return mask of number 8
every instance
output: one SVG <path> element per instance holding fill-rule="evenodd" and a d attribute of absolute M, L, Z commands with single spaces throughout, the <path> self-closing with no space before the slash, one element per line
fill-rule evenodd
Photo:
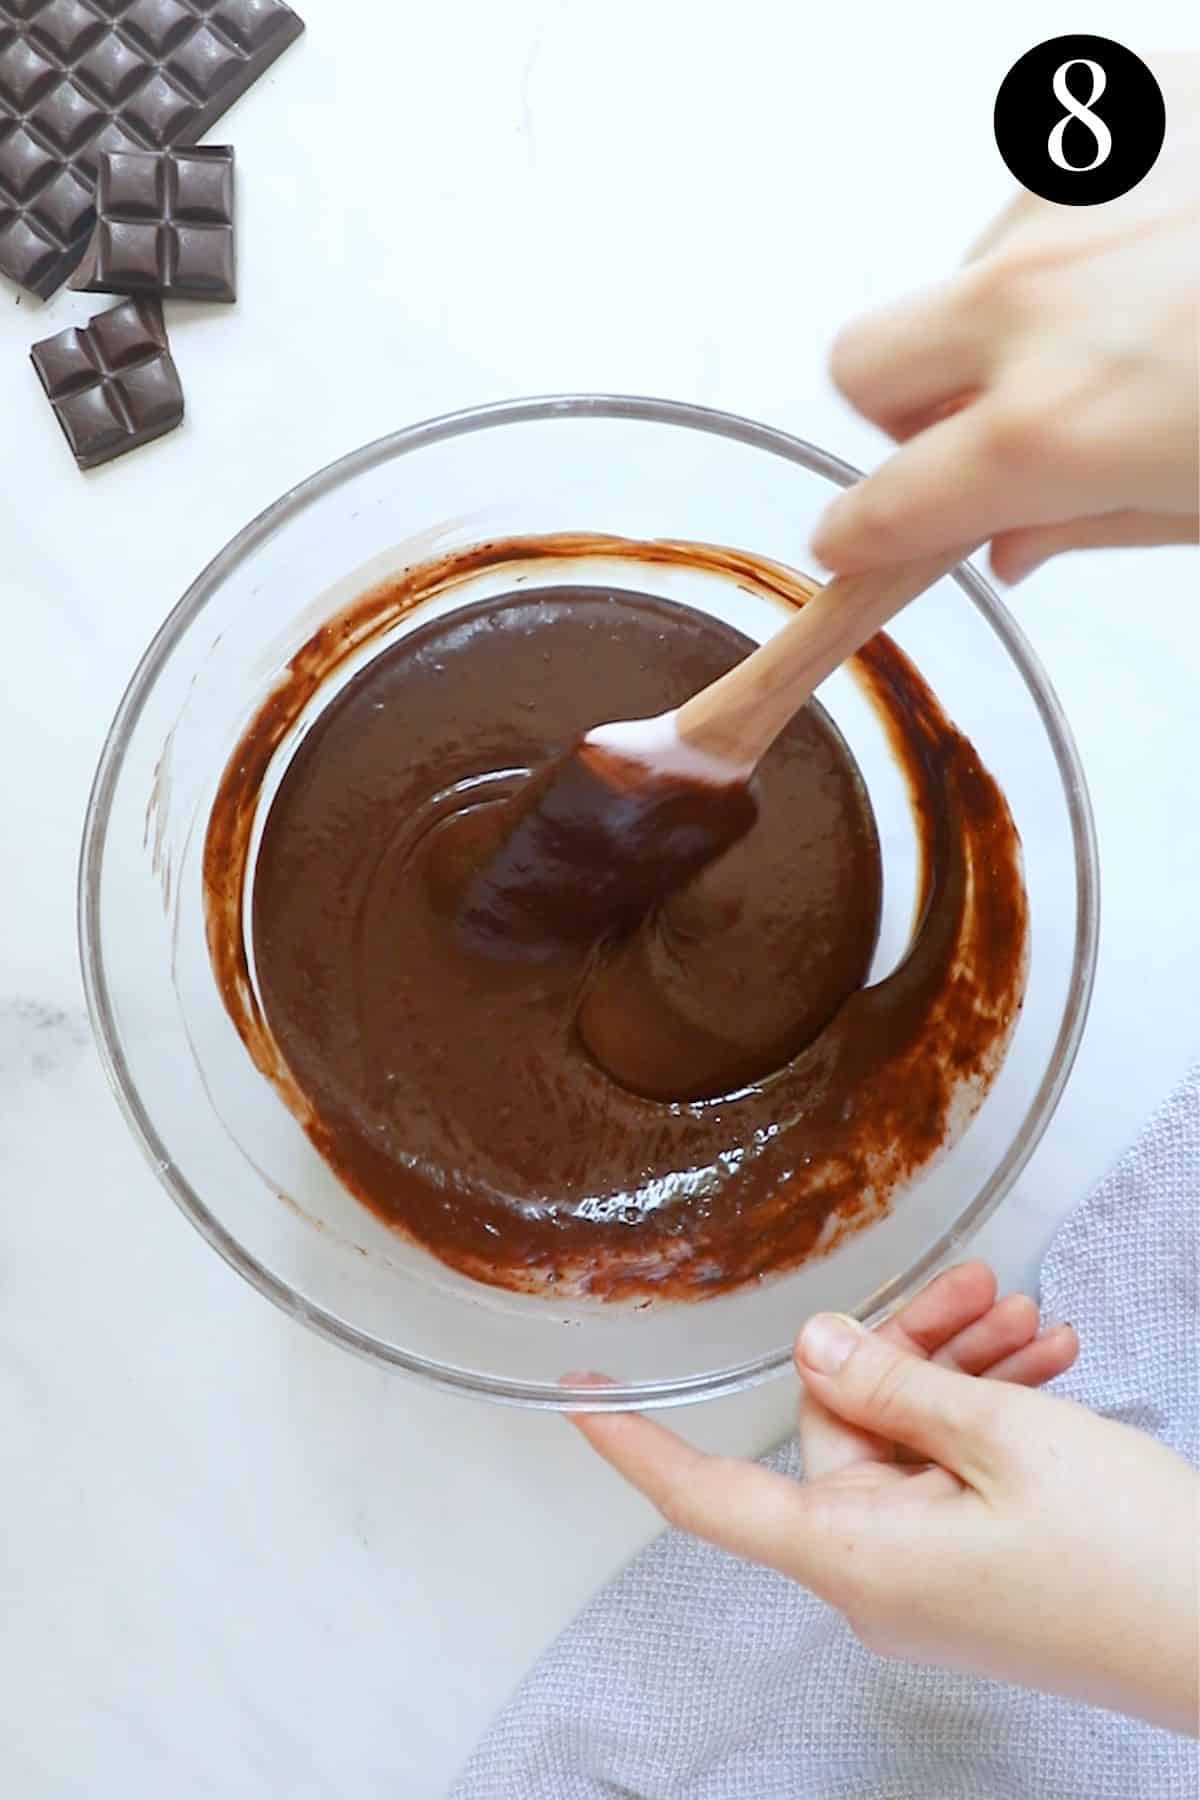
<path fill-rule="evenodd" d="M 1089 110 L 1104 93 L 1107 83 L 1106 73 L 1100 64 L 1085 58 L 1076 58 L 1063 63 L 1055 72 L 1052 86 L 1056 98 L 1067 108 L 1067 112 L 1050 133 L 1047 146 L 1049 156 L 1056 166 L 1068 172 L 1088 172 L 1101 166 L 1108 158 L 1112 149 L 1112 136 L 1105 122 Z M 1089 164 L 1073 165 L 1066 159 L 1063 146 L 1065 130 L 1072 117 L 1088 127 L 1096 142 L 1096 154 Z M 1086 103 L 1079 102 L 1066 85 L 1067 71 L 1080 65 L 1092 73 L 1092 91 Z"/>

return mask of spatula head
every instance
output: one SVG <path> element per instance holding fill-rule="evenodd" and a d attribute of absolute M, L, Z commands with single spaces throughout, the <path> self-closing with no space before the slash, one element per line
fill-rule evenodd
<path fill-rule="evenodd" d="M 633 929 L 662 898 L 688 880 L 750 830 L 759 810 L 750 786 L 742 782 L 721 785 L 671 776 L 582 741 L 531 779 L 513 803 L 492 851 L 464 884 L 459 911 L 461 926 L 480 949 L 494 956 L 531 959 L 553 956 L 568 948 Z"/>

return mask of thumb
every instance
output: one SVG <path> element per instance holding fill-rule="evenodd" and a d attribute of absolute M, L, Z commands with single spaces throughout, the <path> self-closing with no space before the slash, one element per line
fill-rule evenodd
<path fill-rule="evenodd" d="M 797 1345 L 797 1366 L 811 1394 L 839 1418 L 935 1461 L 974 1487 L 990 1484 L 1006 1460 L 1002 1429 L 1010 1396 L 998 1383 L 987 1383 L 912 1355 L 841 1314 L 818 1314 L 805 1325 Z"/>

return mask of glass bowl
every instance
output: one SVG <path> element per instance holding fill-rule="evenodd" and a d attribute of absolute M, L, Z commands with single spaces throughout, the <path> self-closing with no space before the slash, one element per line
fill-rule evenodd
<path fill-rule="evenodd" d="M 549 1300 L 494 1290 L 461 1277 L 385 1226 L 339 1185 L 274 1091 L 257 1073 L 221 1005 L 205 945 L 200 862 L 209 809 L 227 758 L 258 703 L 323 619 L 381 578 L 442 551 L 496 537 L 567 532 L 716 542 L 804 570 L 809 533 L 830 494 L 857 472 L 807 443 L 744 419 L 673 402 L 585 395 L 503 403 L 419 424 L 344 457 L 280 499 L 225 547 L 174 608 L 137 667 L 103 748 L 84 828 L 79 888 L 81 954 L 90 1014 L 102 1058 L 125 1116 L 166 1188 L 214 1250 L 279 1307 L 344 1347 L 460 1392 L 541 1408 L 610 1409 L 676 1404 L 738 1390 L 786 1367 L 797 1323 L 820 1307 L 875 1320 L 961 1248 L 1006 1195 L 1048 1123 L 1072 1067 L 1090 996 L 1096 951 L 1097 874 L 1094 832 L 1083 774 L 1063 712 L 1019 629 L 986 583 L 966 564 L 906 610 L 893 632 L 1003 788 L 1022 838 L 1030 914 L 1030 961 L 1026 999 L 1000 1072 L 967 1131 L 895 1198 L 888 1216 L 792 1272 L 698 1303 L 634 1306 Z M 821 692 L 865 772 L 885 851 L 885 906 L 877 973 L 897 961 L 911 931 L 915 841 L 903 783 L 854 681 L 840 671 Z M 781 621 L 775 606 L 737 585 L 647 567 L 623 570 L 621 585 L 706 607 L 759 639 Z M 563 1386 L 567 1369 L 604 1370 L 611 1388 Z M 437 606 L 472 603 L 501 584 L 467 586 Z M 563 579 L 560 566 L 529 582 Z"/>

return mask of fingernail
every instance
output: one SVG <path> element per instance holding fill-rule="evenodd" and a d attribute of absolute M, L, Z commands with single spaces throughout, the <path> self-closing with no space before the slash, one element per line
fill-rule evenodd
<path fill-rule="evenodd" d="M 801 1334 L 800 1349 L 804 1362 L 817 1373 L 831 1375 L 837 1372 L 850 1356 L 862 1334 L 862 1328 L 848 1314 L 818 1314 L 806 1323 Z"/>

